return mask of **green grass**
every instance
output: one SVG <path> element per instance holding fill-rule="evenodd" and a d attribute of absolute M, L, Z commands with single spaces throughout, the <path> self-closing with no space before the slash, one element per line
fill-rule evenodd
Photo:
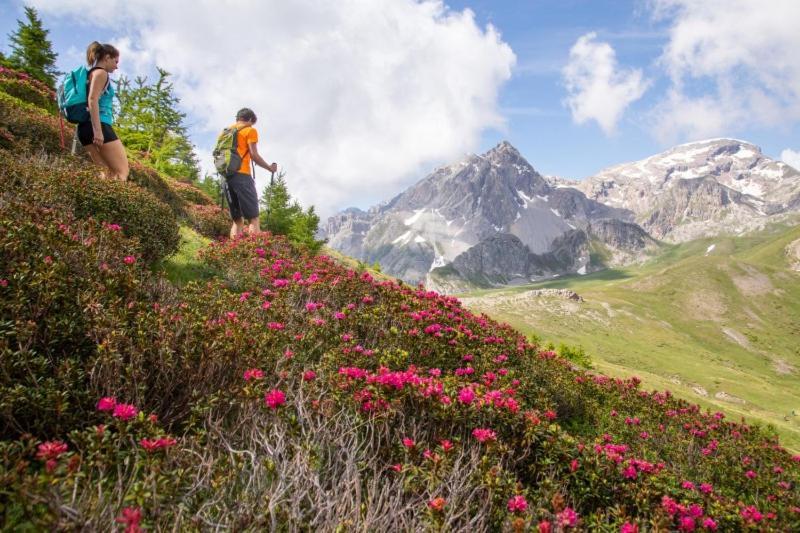
<path fill-rule="evenodd" d="M 210 240 L 186 226 L 180 226 L 180 233 L 181 239 L 179 251 L 162 263 L 161 268 L 167 278 L 173 283 L 181 286 L 191 281 L 209 278 L 213 275 L 198 259 L 198 251 L 207 246 Z"/>
<path fill-rule="evenodd" d="M 774 425 L 786 446 L 800 451 L 800 273 L 789 270 L 784 250 L 788 244 L 800 238 L 800 227 L 775 227 L 747 237 L 719 237 L 668 247 L 656 258 L 638 267 L 603 271 L 580 277 L 566 277 L 537 284 L 504 289 L 477 291 L 462 295 L 468 307 L 509 323 L 526 334 L 539 336 L 546 341 L 582 346 L 599 371 L 618 376 L 638 375 L 649 388 L 666 389 L 714 410 L 722 410 L 733 416 Z M 556 298 L 525 295 L 528 290 L 542 288 L 570 288 L 586 299 L 582 304 Z M 706 256 L 710 244 L 716 247 Z"/>

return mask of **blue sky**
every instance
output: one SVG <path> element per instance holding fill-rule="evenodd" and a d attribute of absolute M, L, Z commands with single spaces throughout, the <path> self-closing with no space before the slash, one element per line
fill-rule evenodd
<path fill-rule="evenodd" d="M 215 135 L 242 102 L 259 112 L 263 153 L 286 170 L 290 188 L 304 203 L 315 203 L 324 216 L 351 204 L 364 208 L 393 196 L 437 166 L 458 160 L 464 152 L 482 152 L 506 138 L 542 173 L 581 179 L 613 164 L 644 158 L 676 144 L 711 137 L 734 137 L 758 144 L 767 156 L 800 165 L 800 62 L 792 51 L 800 49 L 800 2 L 789 0 L 627 0 L 609 1 L 547 0 L 513 1 L 464 0 L 418 3 L 407 0 L 258 2 L 246 0 L 235 8 L 219 8 L 217 2 L 157 2 L 153 0 L 107 1 L 100 10 L 89 0 L 34 0 L 55 45 L 62 71 L 74 67 L 91 39 L 118 44 L 122 52 L 121 69 L 128 75 L 152 73 L 156 63 L 172 71 L 193 137 L 205 164 Z M 13 0 L 0 0 L 0 42 L 5 53 L 23 3 Z M 223 47 L 230 46 L 239 59 L 232 65 Z M 233 27 L 237 43 L 227 42 Z"/>

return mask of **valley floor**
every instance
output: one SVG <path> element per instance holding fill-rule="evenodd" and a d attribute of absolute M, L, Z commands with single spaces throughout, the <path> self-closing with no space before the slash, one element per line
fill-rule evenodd
<path fill-rule="evenodd" d="M 671 389 L 675 394 L 714 410 L 721 409 L 737 420 L 740 416 L 774 426 L 786 446 L 800 450 L 800 257 L 800 226 L 774 228 L 752 236 L 707 239 L 672 247 L 666 254 L 640 267 L 604 271 L 582 277 L 571 277 L 528 286 L 471 292 L 460 296 L 467 307 L 506 322 L 525 333 L 550 341 L 583 346 L 598 371 L 617 376 L 638 375 L 648 388 Z M 575 291 L 584 299 L 580 302 L 537 291 L 543 288 L 567 288 Z"/>

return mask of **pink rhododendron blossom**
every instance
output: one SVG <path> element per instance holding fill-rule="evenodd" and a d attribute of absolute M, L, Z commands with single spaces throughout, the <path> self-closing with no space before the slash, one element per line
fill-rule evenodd
<path fill-rule="evenodd" d="M 286 403 L 286 396 L 281 390 L 275 389 L 265 394 L 265 404 L 271 409 L 276 409 L 282 405 Z"/>
<path fill-rule="evenodd" d="M 473 390 L 469 387 L 465 387 L 460 390 L 458 394 L 458 400 L 463 404 L 470 405 L 474 400 L 476 395 Z"/>
<path fill-rule="evenodd" d="M 488 441 L 492 441 L 496 440 L 496 434 L 493 430 L 486 428 L 477 428 L 472 431 L 472 436 L 482 443 Z"/>
<path fill-rule="evenodd" d="M 432 510 L 438 512 L 442 511 L 446 505 L 446 501 L 443 497 L 438 497 L 433 499 L 428 502 L 428 507 Z"/>
<path fill-rule="evenodd" d="M 537 524 L 537 528 L 539 533 L 552 533 L 552 523 L 546 520 L 543 520 Z"/>
<path fill-rule="evenodd" d="M 312 381 L 316 379 L 316 374 L 313 370 L 309 370 L 305 372 L 304 371 L 302 379 L 307 382 L 308 382 Z"/>
<path fill-rule="evenodd" d="M 157 439 L 148 439 L 144 438 L 140 439 L 139 443 L 147 452 L 151 453 L 159 449 L 167 448 L 173 446 L 178 442 L 174 438 L 168 437 L 161 437 Z"/>
<path fill-rule="evenodd" d="M 403 446 L 409 449 L 414 448 L 415 444 L 415 441 L 410 438 L 406 437 L 402 439 L 402 442 Z"/>
<path fill-rule="evenodd" d="M 749 471 L 745 472 L 745 476 L 749 479 L 753 479 L 758 476 L 757 475 L 753 470 L 747 470 Z"/>
<path fill-rule="evenodd" d="M 128 265 L 134 264 L 136 262 L 136 258 L 133 256 L 129 256 L 131 255 L 124 257 L 123 262 Z"/>
<path fill-rule="evenodd" d="M 6 279 L 0 279 L 0 287 L 7 287 L 8 285 L 8 280 Z"/>
<path fill-rule="evenodd" d="M 523 513 L 527 508 L 528 504 L 524 496 L 520 495 L 516 495 L 509 499 L 507 503 L 507 507 L 510 512 L 518 512 Z"/>
<path fill-rule="evenodd" d="M 563 528 L 570 527 L 576 527 L 578 520 L 578 515 L 571 507 L 566 507 L 563 511 L 557 514 L 558 522 Z"/>
<path fill-rule="evenodd" d="M 264 376 L 264 372 L 260 369 L 256 368 L 252 368 L 245 371 L 243 375 L 243 380 L 248 381 L 262 379 Z"/>
<path fill-rule="evenodd" d="M 690 532 L 696 530 L 696 524 L 694 518 L 689 516 L 684 516 L 679 519 L 678 526 L 679 531 L 683 531 Z"/>
<path fill-rule="evenodd" d="M 763 519 L 763 515 L 758 510 L 755 506 L 747 506 L 740 510 L 741 515 L 747 522 L 759 522 Z"/>
<path fill-rule="evenodd" d="M 445 439 L 440 441 L 440 445 L 441 445 L 443 450 L 445 453 L 449 451 L 453 448 L 453 443 L 449 440 Z"/>
<path fill-rule="evenodd" d="M 58 441 L 47 441 L 38 445 L 36 457 L 41 460 L 55 460 L 68 450 L 68 446 L 64 442 L 56 440 Z"/>
<path fill-rule="evenodd" d="M 714 491 L 713 490 L 713 486 L 711 484 L 705 483 L 701 483 L 699 487 L 699 490 L 704 494 L 709 494 Z"/>
<path fill-rule="evenodd" d="M 113 410 L 113 415 L 114 417 L 124 421 L 130 420 L 138 415 L 138 411 L 135 406 L 128 404 L 116 404 Z"/>
<path fill-rule="evenodd" d="M 142 531 L 140 525 L 142 516 L 141 509 L 137 507 L 125 507 L 122 511 L 120 516 L 116 518 L 116 522 L 125 525 L 125 533 L 139 533 Z"/>
<path fill-rule="evenodd" d="M 708 517 L 703 520 L 702 525 L 704 528 L 710 531 L 716 531 L 718 527 L 718 526 L 715 520 L 709 517 Z"/>
<path fill-rule="evenodd" d="M 638 525 L 629 522 L 625 522 L 621 527 L 620 529 L 620 533 L 639 533 L 639 530 Z"/>
<path fill-rule="evenodd" d="M 100 411 L 113 411 L 116 405 L 116 398 L 112 397 L 102 397 L 98 402 L 96 408 Z"/>
<path fill-rule="evenodd" d="M 683 481 L 681 487 L 687 490 L 695 490 L 695 485 L 693 482 L 689 481 Z"/>

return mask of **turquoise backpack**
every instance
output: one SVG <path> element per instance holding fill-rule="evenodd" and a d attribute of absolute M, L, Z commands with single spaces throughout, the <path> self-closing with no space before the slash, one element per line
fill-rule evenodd
<path fill-rule="evenodd" d="M 71 123 L 76 123 L 89 121 L 87 86 L 88 82 L 88 70 L 85 66 L 81 66 L 67 73 L 66 73 L 57 91 L 57 99 L 59 110 L 64 119 Z"/>

